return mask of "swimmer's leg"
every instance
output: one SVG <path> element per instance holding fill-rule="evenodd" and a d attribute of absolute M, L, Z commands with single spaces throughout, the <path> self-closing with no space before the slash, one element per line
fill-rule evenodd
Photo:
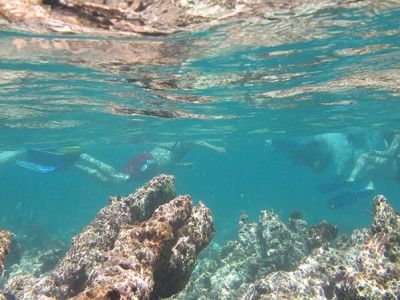
<path fill-rule="evenodd" d="M 368 154 L 362 154 L 357 160 L 353 169 L 348 179 L 347 178 L 347 182 L 353 182 L 357 180 L 362 174 L 362 173 L 366 172 L 367 168 L 368 168 L 369 156 Z"/>
<path fill-rule="evenodd" d="M 110 174 L 110 181 L 112 181 L 114 183 L 120 183 L 128 181 L 130 178 L 130 176 L 126 174 L 119 172 L 115 172 L 114 174 Z"/>
<path fill-rule="evenodd" d="M 99 172 L 98 170 L 81 165 L 82 164 L 75 163 L 73 166 L 77 168 L 79 170 L 92 177 L 93 177 L 101 182 L 105 183 L 109 182 L 109 178 L 108 178 Z"/>
<path fill-rule="evenodd" d="M 2 151 L 4 152 L 0 152 L 0 164 L 6 163 L 12 160 L 14 160 L 19 156 L 20 156 L 25 152 L 23 151 Z"/>
<path fill-rule="evenodd" d="M 129 180 L 129 175 L 116 171 L 113 167 L 85 153 L 80 155 L 80 160 L 88 163 L 94 166 L 97 169 L 91 168 L 87 168 L 94 171 L 95 171 L 103 177 L 107 178 L 107 181 L 114 183 L 120 183 Z"/>
<path fill-rule="evenodd" d="M 88 163 L 94 166 L 101 171 L 107 173 L 114 173 L 116 172 L 114 168 L 108 164 L 105 163 L 91 156 L 86 153 L 84 153 L 80 155 L 80 160 Z"/>

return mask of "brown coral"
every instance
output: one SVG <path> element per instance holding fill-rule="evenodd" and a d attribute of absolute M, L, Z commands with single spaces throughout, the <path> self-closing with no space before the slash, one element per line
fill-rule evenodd
<path fill-rule="evenodd" d="M 21 298 L 49 298 L 62 299 L 69 298 L 84 299 L 155 299 L 172 295 L 184 287 L 192 272 L 197 255 L 210 241 L 214 234 L 213 221 L 209 210 L 202 204 L 193 208 L 190 196 L 179 196 L 172 200 L 175 194 L 174 180 L 173 176 L 161 175 L 154 178 L 146 185 L 134 194 L 127 197 L 110 197 L 111 204 L 100 211 L 95 220 L 74 239 L 70 249 L 53 272 L 38 279 L 26 274 L 11 278 L 6 285 L 6 294 Z"/>
<path fill-rule="evenodd" d="M 9 247 L 11 240 L 11 233 L 7 231 L 1 230 L 0 233 L 0 276 L 3 272 L 3 267 L 4 269 L 3 263 L 6 255 L 7 255 L 9 251 Z"/>
<path fill-rule="evenodd" d="M 344 297 L 351 297 L 373 299 L 383 298 L 386 299 L 398 299 L 400 296 L 400 266 L 399 262 L 400 258 L 400 217 L 389 204 L 384 196 L 379 195 L 374 198 L 374 206 L 373 210 L 374 216 L 371 231 L 371 235 L 366 239 L 358 256 L 355 260 L 355 265 L 345 268 L 343 279 L 338 288 L 340 295 Z"/>
<path fill-rule="evenodd" d="M 322 299 L 400 299 L 400 232 L 400 217 L 383 196 L 376 196 L 374 202 L 372 231 L 356 230 L 349 236 L 341 235 L 337 238 L 337 228 L 325 221 L 309 228 L 303 219 L 291 218 L 287 226 L 281 222 L 277 216 L 270 211 L 262 211 L 259 224 L 250 222 L 248 217 L 242 213 L 239 223 L 239 240 L 231 241 L 221 248 L 210 249 L 209 255 L 201 260 L 194 272 L 192 279 L 183 292 L 177 295 L 176 299 Z M 307 244 L 308 250 L 299 255 L 304 244 Z M 291 266 L 282 265 L 281 259 Z M 292 246 L 296 246 L 291 251 L 287 251 Z"/>
<path fill-rule="evenodd" d="M 400 256 L 400 217 L 389 204 L 384 196 L 375 196 L 373 209 L 374 215 L 371 233 L 364 231 L 355 231 L 348 242 L 336 248 L 322 247 L 314 250 L 310 256 L 306 257 L 301 265 L 291 272 L 276 272 L 271 274 L 251 285 L 242 299 L 292 299 L 400 299 L 400 266 L 399 262 Z"/>

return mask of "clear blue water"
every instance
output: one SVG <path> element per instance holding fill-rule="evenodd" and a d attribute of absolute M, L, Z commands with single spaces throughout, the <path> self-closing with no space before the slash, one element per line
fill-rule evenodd
<path fill-rule="evenodd" d="M 226 148 L 226 155 L 198 148 L 192 149 L 182 161 L 194 163 L 194 168 L 174 167 L 168 173 L 175 175 L 178 193 L 191 194 L 195 201 L 203 200 L 214 214 L 217 231 L 216 240 L 221 241 L 228 238 L 235 232 L 240 212 L 244 211 L 255 219 L 261 209 L 275 209 L 285 220 L 293 210 L 302 211 L 310 224 L 326 219 L 346 232 L 358 227 L 369 225 L 372 197 L 351 202 L 341 208 L 331 209 L 327 203 L 336 192 L 320 192 L 315 186 L 333 179 L 337 167 L 333 161 L 322 173 L 316 173 L 308 166 L 299 164 L 282 151 L 269 146 L 267 141 L 302 139 L 309 140 L 320 134 L 335 133 L 358 139 L 360 144 L 340 144 L 338 148 L 355 156 L 346 166 L 343 179 L 349 174 L 357 156 L 374 149 L 385 150 L 384 141 L 378 134 L 398 129 L 400 90 L 400 8 L 387 10 L 347 9 L 321 11 L 314 15 L 298 17 L 304 20 L 285 25 L 280 21 L 267 21 L 263 24 L 241 23 L 216 27 L 205 32 L 187 33 L 165 38 L 139 39 L 118 39 L 71 36 L 34 35 L 4 29 L 0 34 L 0 149 L 4 151 L 79 145 L 89 154 L 119 169 L 136 153 L 150 150 L 161 142 L 205 140 Z M 109 195 L 127 195 L 142 185 L 143 180 L 115 185 L 104 185 L 71 167 L 46 174 L 33 172 L 9 162 L 0 166 L 0 226 L 17 234 L 28 247 L 45 247 L 49 240 L 68 241 L 105 206 Z M 114 114 L 111 109 L 116 106 L 163 111 L 183 111 L 194 114 L 187 118 L 164 118 L 153 116 Z M 400 209 L 400 182 L 377 174 L 375 178 L 375 192 L 385 194 L 396 208 Z M 120 49 L 137 47 L 160 53 L 156 57 L 124 56 Z"/>

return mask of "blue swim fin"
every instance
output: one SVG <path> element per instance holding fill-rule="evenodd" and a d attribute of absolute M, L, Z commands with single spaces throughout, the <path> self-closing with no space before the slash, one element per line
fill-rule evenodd
<path fill-rule="evenodd" d="M 328 201 L 328 206 L 331 208 L 337 208 L 342 207 L 356 201 L 373 195 L 374 190 L 370 189 L 359 189 L 357 190 L 348 190 L 341 193 L 332 198 Z"/>
<path fill-rule="evenodd" d="M 23 161 L 20 160 L 16 161 L 16 163 L 17 165 L 29 170 L 41 173 L 48 173 L 56 170 L 60 168 L 61 167 L 54 166 L 50 166 L 42 165 L 34 163 L 27 161 Z"/>

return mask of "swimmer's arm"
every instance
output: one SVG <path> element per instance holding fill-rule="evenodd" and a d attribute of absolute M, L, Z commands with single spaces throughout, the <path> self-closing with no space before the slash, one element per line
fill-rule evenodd
<path fill-rule="evenodd" d="M 199 140 L 201 141 L 195 141 L 194 143 L 195 145 L 200 147 L 209 149 L 218 152 L 216 153 L 224 154 L 226 153 L 226 149 L 224 147 L 220 147 L 209 143 L 205 141 Z"/>
<path fill-rule="evenodd" d="M 388 156 L 394 159 L 400 155 L 400 134 L 396 134 L 388 150 Z"/>
<path fill-rule="evenodd" d="M 387 150 L 383 151 L 372 151 L 372 154 L 379 157 L 386 158 L 390 159 L 389 158 L 393 159 L 397 158 L 400 154 L 400 135 L 398 134 L 396 134 L 392 142 Z"/>
<path fill-rule="evenodd" d="M 388 152 L 387 150 L 383 151 L 373 150 L 375 151 L 368 152 L 374 156 L 378 157 L 387 158 L 388 158 Z"/>

